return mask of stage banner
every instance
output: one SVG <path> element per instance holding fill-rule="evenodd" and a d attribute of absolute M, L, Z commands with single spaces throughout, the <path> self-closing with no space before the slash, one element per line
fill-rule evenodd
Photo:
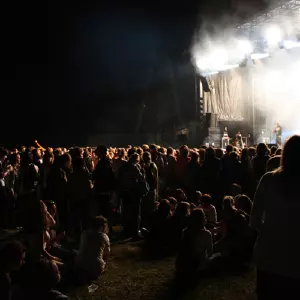
<path fill-rule="evenodd" d="M 204 93 L 204 113 L 210 113 L 217 114 L 219 120 L 225 120 L 230 121 L 243 120 L 244 118 L 243 114 L 244 110 L 243 96 L 242 79 L 243 72 L 238 69 L 233 69 L 213 75 L 212 74 L 211 78 L 214 87 L 211 92 Z"/>

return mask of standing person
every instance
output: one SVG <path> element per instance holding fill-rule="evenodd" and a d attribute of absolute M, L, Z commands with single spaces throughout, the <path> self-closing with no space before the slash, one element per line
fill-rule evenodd
<path fill-rule="evenodd" d="M 151 161 L 151 155 L 148 151 L 143 154 L 143 169 L 145 174 L 146 180 L 149 185 L 149 193 L 143 198 L 142 205 L 142 218 L 143 226 L 147 228 L 148 228 L 149 222 L 153 212 L 155 203 L 157 201 L 158 195 L 158 171 L 157 167 L 155 163 Z"/>
<path fill-rule="evenodd" d="M 254 255 L 257 268 L 257 292 L 258 300 L 265 299 L 291 299 L 300 294 L 300 237 L 299 233 L 300 223 L 299 214 L 300 208 L 300 204 L 299 200 L 300 196 L 299 184 L 300 180 L 300 136 L 292 136 L 285 144 L 282 157 L 280 169 L 274 172 L 265 174 L 262 178 L 258 186 L 254 200 L 253 210 L 251 216 L 251 226 L 258 231 L 258 237 L 255 248 Z"/>
<path fill-rule="evenodd" d="M 123 206 L 124 228 L 124 233 L 125 237 L 131 237 L 135 240 L 140 238 L 140 232 L 141 210 L 141 199 L 145 193 L 144 186 L 145 180 L 144 176 L 141 171 L 139 163 L 140 163 L 140 156 L 136 153 L 131 155 L 128 162 L 122 166 L 121 170 L 120 168 L 119 179 L 120 187 Z"/>
<path fill-rule="evenodd" d="M 92 177 L 94 184 L 94 195 L 97 207 L 96 215 L 100 214 L 104 216 L 105 218 L 110 219 L 112 213 L 112 209 L 110 201 L 111 195 L 114 190 L 115 190 L 116 186 L 116 181 L 114 175 L 111 161 L 108 156 L 108 151 L 107 147 L 103 145 L 100 145 L 96 148 L 95 153 L 98 158 L 98 162 L 96 167 L 93 172 Z"/>
<path fill-rule="evenodd" d="M 91 187 L 90 174 L 86 167 L 85 169 L 84 159 L 79 157 L 75 157 L 73 161 L 73 171 L 70 175 L 68 179 L 68 193 L 69 213 L 70 229 L 76 241 L 79 241 L 81 232 L 85 227 L 87 222 L 90 196 L 91 196 Z"/>
<path fill-rule="evenodd" d="M 276 143 L 278 147 L 281 147 L 282 145 L 282 128 L 279 122 L 277 122 L 276 126 L 274 130 L 274 131 L 276 138 Z"/>
<path fill-rule="evenodd" d="M 56 157 L 53 165 L 48 175 L 47 182 L 47 195 L 56 203 L 58 212 L 59 226 L 61 231 L 65 231 L 68 221 L 68 176 L 72 167 L 72 159 L 69 153 L 64 154 Z"/>

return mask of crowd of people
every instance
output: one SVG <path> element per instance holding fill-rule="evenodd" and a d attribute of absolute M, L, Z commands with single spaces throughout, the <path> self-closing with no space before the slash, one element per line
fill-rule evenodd
<path fill-rule="evenodd" d="M 141 242 L 146 255 L 157 256 L 176 255 L 175 269 L 177 278 L 193 279 L 214 274 L 227 268 L 239 268 L 249 265 L 254 255 L 257 266 L 257 289 L 258 299 L 276 299 L 280 295 L 285 297 L 299 293 L 300 271 L 299 251 L 300 243 L 298 232 L 300 206 L 298 185 L 300 165 L 300 136 L 293 136 L 286 143 L 283 150 L 273 147 L 269 149 L 264 143 L 254 147 L 241 149 L 228 145 L 226 149 L 217 149 L 203 146 L 198 149 L 191 149 L 185 145 L 177 149 L 161 147 L 157 145 L 143 145 L 139 147 L 114 148 L 101 145 L 96 148 L 42 149 L 33 147 L 9 150 L 0 147 L 0 229 L 18 229 L 15 239 L 2 244 L 0 248 L 0 299 L 26 299 L 38 297 L 46 299 L 67 299 L 67 296 L 58 291 L 63 284 L 89 284 L 104 272 L 110 251 L 110 241 L 113 235 L 115 225 L 123 225 L 122 238 Z"/>

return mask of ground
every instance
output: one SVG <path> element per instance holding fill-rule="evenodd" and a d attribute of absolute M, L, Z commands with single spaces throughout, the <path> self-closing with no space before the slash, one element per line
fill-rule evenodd
<path fill-rule="evenodd" d="M 72 291 L 69 295 L 72 300 L 136 300 L 140 299 L 145 300 L 170 300 L 174 299 L 191 300 L 195 299 L 208 300 L 255 300 L 255 277 L 253 269 L 236 275 L 224 276 L 221 278 L 212 278 L 201 281 L 195 288 L 182 295 L 174 292 L 174 258 L 151 261 L 142 259 L 141 251 L 139 245 L 127 243 L 128 244 L 118 244 L 113 246 L 111 255 L 107 266 L 107 270 L 99 280 L 95 282 L 99 287 L 95 293 L 89 293 L 87 287 L 82 287 Z"/>

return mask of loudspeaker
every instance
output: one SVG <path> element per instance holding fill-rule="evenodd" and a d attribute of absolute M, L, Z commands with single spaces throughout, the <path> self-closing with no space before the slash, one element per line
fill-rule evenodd
<path fill-rule="evenodd" d="M 201 81 L 204 92 L 211 92 L 214 88 L 213 80 L 209 77 L 206 77 L 200 76 L 200 81 Z"/>
<path fill-rule="evenodd" d="M 209 128 L 212 127 L 217 127 L 217 116 L 218 116 L 217 114 L 207 113 L 206 114 L 206 121 Z"/>

